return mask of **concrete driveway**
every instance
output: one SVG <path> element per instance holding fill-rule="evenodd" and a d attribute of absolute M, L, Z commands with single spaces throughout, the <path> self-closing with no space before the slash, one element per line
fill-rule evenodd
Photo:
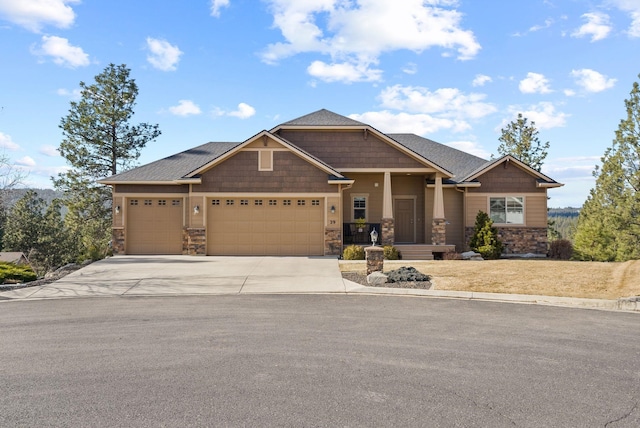
<path fill-rule="evenodd" d="M 30 287 L 2 293 L 2 297 L 8 299 L 55 298 L 66 297 L 122 295 L 176 295 L 260 293 L 345 293 L 346 289 L 335 257 L 204 257 L 182 256 L 115 256 L 89 265 L 53 283 L 40 287 Z"/>

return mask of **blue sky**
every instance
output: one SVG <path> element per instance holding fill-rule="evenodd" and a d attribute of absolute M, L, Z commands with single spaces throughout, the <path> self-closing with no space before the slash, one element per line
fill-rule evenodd
<path fill-rule="evenodd" d="M 67 114 L 70 101 L 77 99 L 80 80 L 89 83 L 110 63 L 127 65 L 140 90 L 133 122 L 159 123 L 163 135 L 144 149 L 139 163 L 146 163 L 209 141 L 242 141 L 264 129 L 322 108 L 365 122 L 384 132 L 412 132 L 486 158 L 496 153 L 501 129 L 520 112 L 538 127 L 540 140 L 552 143 L 542 171 L 566 185 L 550 191 L 550 206 L 581 206 L 594 183 L 591 172 L 611 143 L 620 120 L 625 116 L 624 103 L 640 70 L 640 0 L 421 0 L 221 0 L 159 1 L 0 0 L 0 150 L 19 168 L 29 171 L 28 185 L 51 188 L 51 177 L 67 166 L 56 150 L 61 140 L 60 119 Z"/>

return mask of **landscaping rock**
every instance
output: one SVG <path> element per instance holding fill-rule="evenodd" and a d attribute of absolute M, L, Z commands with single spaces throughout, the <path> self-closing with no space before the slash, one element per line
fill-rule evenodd
<path fill-rule="evenodd" d="M 483 260 L 482 256 L 478 253 L 473 251 L 467 251 L 469 252 L 465 252 L 461 253 L 462 259 L 465 260 Z"/>
<path fill-rule="evenodd" d="M 367 283 L 372 286 L 381 286 L 387 282 L 387 275 L 381 272 L 374 272 L 368 275 L 367 276 Z"/>

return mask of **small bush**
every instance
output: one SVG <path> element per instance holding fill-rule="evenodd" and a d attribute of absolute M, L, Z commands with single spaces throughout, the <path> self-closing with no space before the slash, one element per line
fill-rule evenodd
<path fill-rule="evenodd" d="M 384 253 L 384 259 L 389 260 L 397 260 L 399 259 L 399 255 L 398 251 L 394 246 L 388 245 L 383 247 Z"/>
<path fill-rule="evenodd" d="M 34 281 L 37 277 L 36 273 L 32 270 L 30 266 L 26 265 L 18 265 L 11 263 L 0 263 L 0 284 L 1 284 L 7 281 L 14 282 L 27 282 Z"/>
<path fill-rule="evenodd" d="M 387 282 L 392 283 L 396 282 L 413 281 L 430 281 L 431 276 L 423 274 L 413 267 L 403 267 L 386 273 L 387 277 Z"/>
<path fill-rule="evenodd" d="M 353 244 L 344 249 L 343 256 L 343 260 L 365 260 L 365 251 L 361 246 Z"/>
<path fill-rule="evenodd" d="M 549 257 L 553 259 L 566 260 L 570 260 L 573 255 L 573 246 L 570 240 L 563 239 L 558 239 L 551 242 L 549 250 Z"/>

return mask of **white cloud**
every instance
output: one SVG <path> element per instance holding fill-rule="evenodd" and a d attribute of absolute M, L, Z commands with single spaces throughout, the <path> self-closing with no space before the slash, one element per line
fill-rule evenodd
<path fill-rule="evenodd" d="M 281 31 L 284 41 L 268 45 L 262 55 L 263 62 L 276 64 L 279 60 L 301 53 L 318 53 L 331 56 L 332 66 L 348 64 L 361 72 L 345 74 L 359 80 L 372 78 L 371 74 L 363 71 L 369 69 L 369 64 L 377 64 L 381 53 L 405 49 L 419 53 L 433 47 L 456 51 L 458 59 L 465 60 L 473 58 L 481 48 L 472 31 L 461 28 L 462 14 L 453 8 L 458 2 L 451 0 L 443 0 L 390 2 L 386 0 L 350 1 L 326 0 L 269 0 L 274 19 L 274 26 Z M 308 69 L 316 72 L 319 65 L 324 64 L 327 74 L 336 73 L 324 62 Z M 346 81 L 344 78 L 333 81 Z"/>
<path fill-rule="evenodd" d="M 51 57 L 54 63 L 63 66 L 71 68 L 86 66 L 90 64 L 89 56 L 79 47 L 70 45 L 68 39 L 55 36 L 43 36 L 41 46 L 37 48 L 32 47 L 32 53 L 41 56 L 47 56 Z"/>
<path fill-rule="evenodd" d="M 184 53 L 176 46 L 172 45 L 168 42 L 166 40 L 156 39 L 149 37 L 146 39 L 147 47 L 151 53 L 147 57 L 148 62 L 154 67 L 163 71 L 174 71 L 180 59 L 180 56 Z"/>
<path fill-rule="evenodd" d="M 178 105 L 169 107 L 169 111 L 173 114 L 178 116 L 182 116 L 197 115 L 201 114 L 201 110 L 199 106 L 189 100 L 179 100 Z"/>
<path fill-rule="evenodd" d="M 242 119 L 247 119 L 255 115 L 256 111 L 255 108 L 245 103 L 239 103 L 236 110 L 232 111 L 226 111 L 219 109 L 215 109 L 213 113 L 215 117 L 216 116 L 227 116 L 236 117 Z"/>
<path fill-rule="evenodd" d="M 224 7 L 229 7 L 230 3 L 229 0 L 211 0 L 211 15 L 215 17 L 219 17 L 220 15 L 220 9 Z"/>
<path fill-rule="evenodd" d="M 588 21 L 570 35 L 574 37 L 580 37 L 591 36 L 591 42 L 593 42 L 604 39 L 608 36 L 612 29 L 610 22 L 609 16 L 606 14 L 598 12 L 584 13 L 581 17 Z"/>
<path fill-rule="evenodd" d="M 549 86 L 549 80 L 543 75 L 538 73 L 528 72 L 526 78 L 520 81 L 519 86 L 519 90 L 523 93 L 539 93 L 544 94 L 552 92 Z"/>
<path fill-rule="evenodd" d="M 467 95 L 455 88 L 441 88 L 432 92 L 426 87 L 394 85 L 386 88 L 380 93 L 381 105 L 386 108 L 417 113 L 437 114 L 444 117 L 462 119 L 475 119 L 483 117 L 496 111 L 496 106 L 482 101 L 486 98 L 485 94 L 472 93 Z"/>
<path fill-rule="evenodd" d="M 57 157 L 61 155 L 58 151 L 57 147 L 50 145 L 44 145 L 40 147 L 39 152 L 40 153 L 50 157 Z"/>
<path fill-rule="evenodd" d="M 523 117 L 527 118 L 531 122 L 535 122 L 535 127 L 538 129 L 548 129 L 565 126 L 567 118 L 571 115 L 556 110 L 556 108 L 551 102 L 540 102 L 540 103 L 524 108 L 517 106 L 509 106 L 508 109 L 512 117 L 503 120 L 501 124 L 495 129 L 498 131 L 506 126 L 511 121 L 516 119 L 518 113 L 522 113 Z"/>
<path fill-rule="evenodd" d="M 562 91 L 567 97 L 571 97 L 576 95 L 576 92 L 574 90 L 570 89 L 566 89 Z"/>
<path fill-rule="evenodd" d="M 611 0 L 609 2 L 618 8 L 623 11 L 628 12 L 631 19 L 631 23 L 627 32 L 629 37 L 636 38 L 640 37 L 640 3 L 636 0 Z"/>
<path fill-rule="evenodd" d="M 477 74 L 472 82 L 472 86 L 476 87 L 480 86 L 484 86 L 487 82 L 488 83 L 492 82 L 492 78 L 489 76 L 481 74 Z"/>
<path fill-rule="evenodd" d="M 554 20 L 550 18 L 549 18 L 545 20 L 543 25 L 535 25 L 529 28 L 529 32 L 536 32 L 546 28 L 552 27 L 551 26 L 554 22 Z"/>
<path fill-rule="evenodd" d="M 418 68 L 417 64 L 411 62 L 407 64 L 406 65 L 406 66 L 402 68 L 402 71 L 407 74 L 412 75 L 416 74 L 418 70 Z"/>
<path fill-rule="evenodd" d="M 571 74 L 576 80 L 576 84 L 578 85 L 588 92 L 600 92 L 613 87 L 615 85 L 616 79 L 608 77 L 596 71 L 589 69 L 582 69 L 578 70 L 572 70 Z"/>
<path fill-rule="evenodd" d="M 369 64 L 358 63 L 354 64 L 350 63 L 339 63 L 327 64 L 321 61 L 315 61 L 306 69 L 310 75 L 326 82 L 340 82 L 349 83 L 363 81 L 377 81 L 381 80 L 382 70 L 369 68 Z"/>
<path fill-rule="evenodd" d="M 31 167 L 35 166 L 36 164 L 35 160 L 29 156 L 24 156 L 23 158 L 17 159 L 15 163 L 18 165 L 24 166 Z"/>
<path fill-rule="evenodd" d="M 445 143 L 446 145 L 479 157 L 481 158 L 488 159 L 490 158 L 491 154 L 481 147 L 477 142 L 467 141 L 455 141 L 451 142 Z"/>
<path fill-rule="evenodd" d="M 449 129 L 455 132 L 461 132 L 469 129 L 469 125 L 466 122 L 442 118 L 438 118 L 428 114 L 411 114 L 403 112 L 395 113 L 386 110 L 375 112 L 368 112 L 361 114 L 355 114 L 349 115 L 350 118 L 369 124 L 385 133 L 405 133 L 409 132 L 424 136 L 431 134 L 443 129 Z"/>
<path fill-rule="evenodd" d="M 13 141 L 11 136 L 7 134 L 0 132 L 0 148 L 9 150 L 14 151 L 20 150 L 20 146 L 14 142 Z"/>
<path fill-rule="evenodd" d="M 246 119 L 251 117 L 256 114 L 255 113 L 255 108 L 245 103 L 239 103 L 236 111 L 229 112 L 229 116 L 237 117 L 241 119 Z"/>
<path fill-rule="evenodd" d="M 71 26 L 75 19 L 75 14 L 69 4 L 73 4 L 80 3 L 80 0 L 0 0 L 0 16 L 33 32 L 39 32 L 46 25 L 52 25 L 59 28 L 67 28 Z"/>

